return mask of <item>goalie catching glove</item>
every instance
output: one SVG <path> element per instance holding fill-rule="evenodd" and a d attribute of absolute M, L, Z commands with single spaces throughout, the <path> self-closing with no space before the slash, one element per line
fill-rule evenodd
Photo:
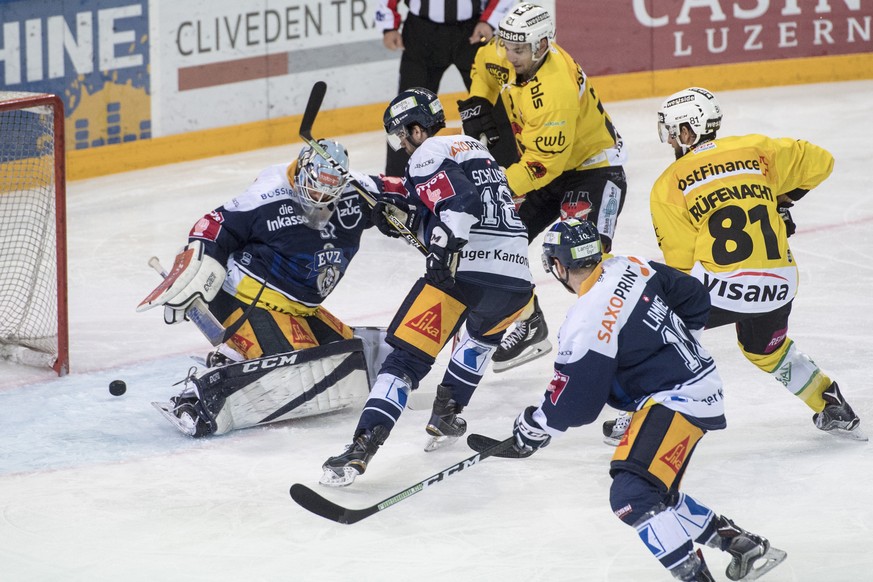
<path fill-rule="evenodd" d="M 464 134 L 483 141 L 483 145 L 490 146 L 494 145 L 500 138 L 498 129 L 492 113 L 493 107 L 489 101 L 481 97 L 471 97 L 466 100 L 461 100 L 457 102 Z"/>
<path fill-rule="evenodd" d="M 454 237 L 448 227 L 440 223 L 432 230 L 429 246 L 429 252 L 426 259 L 426 273 L 425 280 L 431 285 L 440 289 L 448 289 L 453 287 L 455 283 L 454 279 L 458 264 L 460 250 L 468 241 Z"/>
<path fill-rule="evenodd" d="M 378 230 L 387 236 L 398 239 L 401 235 L 400 231 L 391 222 L 390 217 L 394 217 L 412 233 L 417 232 L 418 222 L 418 216 L 415 207 L 409 205 L 406 201 L 401 198 L 392 198 L 378 201 L 373 207 L 371 213 L 371 219 Z"/>
<path fill-rule="evenodd" d="M 158 287 L 137 306 L 138 313 L 164 304 L 164 319 L 167 324 L 174 324 L 186 320 L 185 311 L 194 302 L 199 299 L 207 303 L 215 298 L 226 277 L 226 270 L 218 261 L 204 253 L 202 241 L 193 241 L 184 247 L 175 258 L 173 267 Z"/>
<path fill-rule="evenodd" d="M 551 437 L 539 424 L 533 417 L 536 407 L 530 405 L 518 416 L 514 423 L 513 432 L 515 439 L 513 447 L 522 459 L 531 455 L 537 450 L 545 447 L 550 443 Z"/>

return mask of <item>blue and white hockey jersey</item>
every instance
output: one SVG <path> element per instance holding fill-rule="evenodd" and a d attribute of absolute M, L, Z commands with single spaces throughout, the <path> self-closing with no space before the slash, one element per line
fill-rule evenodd
<path fill-rule="evenodd" d="M 532 288 L 532 278 L 529 267 L 527 231 L 515 209 L 505 175 L 486 148 L 473 138 L 463 135 L 431 136 L 411 155 L 407 169 L 407 186 L 423 217 L 422 226 L 425 241 L 429 241 L 432 229 L 440 222 L 450 229 L 454 237 L 469 241 L 460 253 L 456 279 L 511 290 L 528 290 Z"/>
<path fill-rule="evenodd" d="M 222 289 L 249 304 L 267 281 L 259 302 L 270 308 L 293 313 L 314 309 L 329 295 L 342 277 L 359 247 L 363 230 L 372 226 L 369 206 L 352 187 L 348 187 L 337 203 L 337 209 L 324 229 L 317 231 L 306 226 L 306 221 L 292 202 L 292 187 L 288 174 L 288 164 L 279 164 L 264 169 L 246 191 L 200 219 L 189 232 L 189 240 L 203 240 L 206 253 L 227 267 L 228 274 Z M 378 180 L 357 172 L 351 172 L 353 178 L 375 194 L 381 190 Z"/>
<path fill-rule="evenodd" d="M 651 400 L 686 415 L 690 422 L 706 430 L 725 428 L 722 384 L 712 357 L 688 332 L 703 328 L 710 308 L 709 294 L 699 281 L 665 265 L 635 257 L 605 255 L 605 259 L 584 283 L 559 332 L 554 376 L 533 418 L 552 435 L 593 422 L 606 404 L 627 411 L 637 410 Z"/>

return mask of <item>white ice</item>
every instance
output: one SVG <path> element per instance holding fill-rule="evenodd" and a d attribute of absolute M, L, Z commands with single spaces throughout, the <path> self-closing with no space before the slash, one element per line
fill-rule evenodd
<path fill-rule="evenodd" d="M 169 263 L 197 218 L 243 190 L 263 166 L 295 157 L 299 144 L 70 183 L 68 221 L 72 374 L 59 380 L 49 373 L 0 363 L 0 579 L 18 581 L 189 580 L 348 580 L 380 582 L 432 579 L 475 581 L 666 581 L 671 579 L 634 534 L 611 514 L 608 502 L 610 448 L 600 442 L 600 421 L 568 433 L 527 461 L 489 459 L 356 525 L 340 525 L 303 511 L 287 495 L 291 483 L 306 483 L 339 503 L 357 508 L 372 504 L 472 454 L 464 445 L 424 454 L 426 411 L 409 409 L 364 476 L 348 489 L 330 490 L 317 486 L 321 463 L 349 442 L 359 411 L 353 410 L 195 441 L 178 433 L 148 405 L 178 392 L 173 385 L 209 347 L 192 325 L 164 326 L 159 309 L 139 315 L 133 308 L 155 286 L 157 275 L 145 265 L 152 254 Z M 809 408 L 742 358 L 730 327 L 707 332 L 704 342 L 716 358 L 726 385 L 728 429 L 707 435 L 694 454 L 682 488 L 788 552 L 787 562 L 763 578 L 772 582 L 873 580 L 872 445 L 838 439 L 814 429 Z M 873 400 L 870 383 L 873 319 L 868 295 L 873 286 L 873 196 L 871 192 L 873 80 L 721 93 L 724 135 L 756 132 L 807 139 L 832 151 L 837 159 L 834 174 L 793 209 L 798 231 L 790 243 L 800 266 L 802 285 L 792 313 L 790 336 L 836 380 L 873 435 Z M 414 250 L 373 231 L 366 234 L 360 253 L 326 306 L 351 325 L 386 325 L 424 264 Z M 616 251 L 660 258 L 648 215 L 648 189 L 673 156 L 657 139 L 655 114 L 660 98 L 606 104 L 630 151 L 628 198 L 617 230 Z M 505 374 L 487 374 L 465 415 L 471 431 L 499 437 L 508 436 L 514 417 L 527 405 L 537 403 L 552 374 L 548 356 Z M 573 297 L 540 269 L 538 241 L 529 256 L 553 338 Z M 354 168 L 377 173 L 385 160 L 381 133 L 344 136 Z M 724 580 L 724 555 L 707 548 L 705 554 L 717 579 Z M 106 386 L 115 378 L 127 381 L 127 395 L 111 397 Z M 433 390 L 440 376 L 435 370 L 421 390 Z"/>

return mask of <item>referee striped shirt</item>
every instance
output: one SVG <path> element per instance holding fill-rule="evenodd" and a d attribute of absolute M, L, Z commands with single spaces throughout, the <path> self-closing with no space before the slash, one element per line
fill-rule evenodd
<path fill-rule="evenodd" d="M 486 22 L 496 31 L 500 21 L 515 4 L 517 0 L 405 0 L 410 13 L 431 22 L 445 24 L 453 24 L 475 19 Z M 401 15 L 398 9 L 401 0 L 379 0 L 376 10 L 375 19 L 377 29 L 384 31 L 399 29 L 402 21 Z"/>

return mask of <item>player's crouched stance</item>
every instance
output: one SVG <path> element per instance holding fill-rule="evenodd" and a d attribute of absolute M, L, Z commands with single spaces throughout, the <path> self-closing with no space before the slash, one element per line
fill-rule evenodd
<path fill-rule="evenodd" d="M 197 437 L 361 405 L 367 398 L 372 379 L 388 350 L 383 341 L 385 329 L 349 327 L 322 307 L 321 302 L 334 290 L 358 250 L 363 230 L 372 226 L 369 207 L 349 181 L 349 175 L 375 196 L 383 191 L 382 179 L 348 171 L 348 154 L 338 142 L 320 140 L 320 151 L 306 145 L 295 161 L 265 168 L 245 192 L 201 218 L 189 232 L 188 242 L 162 284 L 139 305 L 140 311 L 162 304 L 166 324 L 192 320 L 218 349 L 207 357 L 205 372 L 190 371 L 183 391 L 168 402 L 153 404 L 182 432 Z"/>
<path fill-rule="evenodd" d="M 696 543 L 728 552 L 732 558 L 726 573 L 731 580 L 754 580 L 786 559 L 786 553 L 771 546 L 767 539 L 745 530 L 678 489 L 696 444 L 707 431 L 725 428 L 721 381 L 712 358 L 693 336 L 704 326 L 710 303 L 706 289 L 697 280 L 667 266 L 636 257 L 602 255 L 597 229 L 589 222 L 570 220 L 554 225 L 544 239 L 543 265 L 572 293 L 580 295 L 561 326 L 554 376 L 539 407 L 528 407 L 514 423 L 515 445 L 509 456 L 526 457 L 570 427 L 593 423 L 605 404 L 624 410 L 635 410 L 628 429 L 612 458 L 610 500 L 613 511 L 622 521 L 635 528 L 646 547 L 678 580 L 707 581 L 714 580 Z"/>
<path fill-rule="evenodd" d="M 505 176 L 491 155 L 474 137 L 436 134 L 445 126 L 445 116 L 439 98 L 429 90 L 414 87 L 397 95 L 385 112 L 384 123 L 391 146 L 403 147 L 411 156 L 406 171 L 408 196 L 401 211 L 417 207 L 425 240 L 429 241 L 424 276 L 415 283 L 390 324 L 386 341 L 394 348 L 384 361 L 349 444 L 341 453 L 325 460 L 320 484 L 345 487 L 366 471 L 373 456 L 385 442 L 406 406 L 408 396 L 430 371 L 440 350 L 459 332 L 447 369 L 438 387 L 430 419 L 425 429 L 429 437 L 424 450 L 431 451 L 454 442 L 466 432 L 466 421 L 458 415 L 468 405 L 499 344 L 504 331 L 533 299 L 533 283 L 527 259 L 527 237 L 525 227 L 516 214 Z"/>

